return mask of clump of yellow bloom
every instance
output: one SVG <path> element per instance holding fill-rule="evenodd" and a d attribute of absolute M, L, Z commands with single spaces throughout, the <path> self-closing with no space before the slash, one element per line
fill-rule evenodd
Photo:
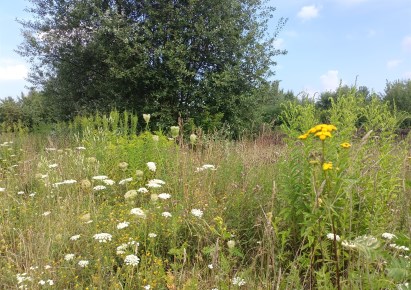
<path fill-rule="evenodd" d="M 333 169 L 333 165 L 332 162 L 327 162 L 323 163 L 322 167 L 324 171 L 330 170 Z"/>
<path fill-rule="evenodd" d="M 317 137 L 321 140 L 323 141 L 328 137 L 332 137 L 331 132 L 337 130 L 337 129 L 334 125 L 328 124 L 320 124 L 313 127 L 310 129 L 304 134 L 299 136 L 298 138 L 302 140 L 304 140 L 311 134 L 312 134 Z"/>
<path fill-rule="evenodd" d="M 351 147 L 351 144 L 347 142 L 343 142 L 345 143 L 340 144 L 342 148 L 343 148 L 347 149 Z"/>

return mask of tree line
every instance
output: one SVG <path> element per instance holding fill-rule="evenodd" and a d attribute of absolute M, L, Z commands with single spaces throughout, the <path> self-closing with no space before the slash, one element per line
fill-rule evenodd
<path fill-rule="evenodd" d="M 323 117 L 323 121 L 327 123 L 327 111 L 331 106 L 331 102 L 336 101 L 339 97 L 350 93 L 354 90 L 356 96 L 363 98 L 369 102 L 374 99 L 380 102 L 388 103 L 391 109 L 404 113 L 405 118 L 401 125 L 404 128 L 411 126 L 411 80 L 397 80 L 392 82 L 387 82 L 383 93 L 377 94 L 365 86 L 353 87 L 345 85 L 340 87 L 333 91 L 322 92 L 315 98 L 307 96 L 302 93 L 297 95 L 292 91 L 279 88 L 279 82 L 274 82 L 267 86 L 265 91 L 261 91 L 260 102 L 252 108 L 254 117 L 248 120 L 248 127 L 242 126 L 243 132 L 251 133 L 255 133 L 259 131 L 263 125 L 273 129 L 282 123 L 281 117 L 282 112 L 288 102 L 294 102 L 298 103 L 307 102 L 312 102 Z M 27 95 L 22 94 L 18 99 L 10 97 L 0 101 L 0 122 L 10 126 L 19 122 L 23 125 L 34 130 L 61 120 L 56 114 L 52 107 L 48 106 L 47 95 L 32 89 Z M 218 119 L 205 116 L 199 126 L 193 123 L 193 120 L 184 120 L 192 123 L 193 127 L 200 127 L 205 131 L 212 131 L 220 128 L 224 125 L 222 118 Z M 89 111 L 85 114 L 95 114 L 97 111 Z M 164 129 L 165 127 L 158 128 L 158 121 L 156 127 L 151 129 Z M 150 123 L 156 123 L 156 119 L 152 118 Z M 100 111 L 100 113 L 108 113 L 108 111 Z M 144 123 L 142 116 L 140 121 Z"/>

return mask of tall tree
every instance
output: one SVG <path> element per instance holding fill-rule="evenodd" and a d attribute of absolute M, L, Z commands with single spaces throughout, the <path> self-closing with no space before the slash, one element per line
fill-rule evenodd
<path fill-rule="evenodd" d="M 161 126 L 174 123 L 178 116 L 194 118 L 199 124 L 203 115 L 222 116 L 222 122 L 229 122 L 239 126 L 252 116 L 253 112 L 249 108 L 258 102 L 258 91 L 267 84 L 266 78 L 273 73 L 274 57 L 287 52 L 274 48 L 274 41 L 287 19 L 279 18 L 273 33 L 268 35 L 268 22 L 276 9 L 264 6 L 263 0 L 138 0 L 30 0 L 33 4 L 28 10 L 33 16 L 33 20 L 22 21 L 25 40 L 19 48 L 20 54 L 32 60 L 31 81 L 44 89 L 44 94 L 60 118 L 69 118 L 78 113 L 97 109 L 103 111 L 111 107 L 132 110 L 138 113 L 152 113 Z"/>

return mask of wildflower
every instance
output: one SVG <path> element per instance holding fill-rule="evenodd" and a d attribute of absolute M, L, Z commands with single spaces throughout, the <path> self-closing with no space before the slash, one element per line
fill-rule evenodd
<path fill-rule="evenodd" d="M 53 168 L 57 168 L 58 166 L 58 164 L 51 164 L 48 166 L 51 170 Z"/>
<path fill-rule="evenodd" d="M 136 190 L 130 190 L 126 192 L 124 196 L 125 199 L 128 200 L 136 198 L 138 194 Z"/>
<path fill-rule="evenodd" d="M 157 201 L 159 197 L 157 194 L 151 194 L 150 197 L 151 201 Z"/>
<path fill-rule="evenodd" d="M 326 137 L 331 137 L 331 133 L 328 131 L 320 131 L 316 133 L 315 132 L 315 136 L 319 137 L 319 139 L 323 141 L 324 139 L 325 141 Z"/>
<path fill-rule="evenodd" d="M 44 269 L 48 270 L 46 269 L 50 269 L 53 268 L 49 265 L 46 265 L 45 264 Z"/>
<path fill-rule="evenodd" d="M 90 213 L 87 213 L 83 214 L 81 217 L 80 215 L 80 220 L 85 222 L 89 221 L 91 217 Z"/>
<path fill-rule="evenodd" d="M 308 139 L 306 138 L 310 135 L 306 134 L 303 134 L 299 136 L 298 139 L 303 140 Z"/>
<path fill-rule="evenodd" d="M 99 191 L 106 189 L 106 186 L 102 185 L 98 185 L 92 188 L 94 189 L 92 190 Z"/>
<path fill-rule="evenodd" d="M 91 187 L 91 183 L 88 179 L 84 179 L 80 181 L 80 186 L 82 189 L 86 189 Z"/>
<path fill-rule="evenodd" d="M 340 144 L 341 147 L 347 149 L 351 147 L 351 144 L 347 142 L 343 142 L 345 143 Z"/>
<path fill-rule="evenodd" d="M 353 243 L 345 240 L 341 242 L 341 244 L 343 247 L 350 248 L 355 248 L 357 247 L 356 244 Z"/>
<path fill-rule="evenodd" d="M 123 229 L 129 226 L 129 222 L 122 222 L 118 224 L 117 225 L 117 229 Z"/>
<path fill-rule="evenodd" d="M 46 281 L 42 280 L 41 279 L 38 283 L 38 284 L 43 285 L 47 284 L 46 283 Z"/>
<path fill-rule="evenodd" d="M 142 187 L 138 189 L 137 192 L 142 193 L 148 193 L 148 189 L 144 187 Z"/>
<path fill-rule="evenodd" d="M 215 166 L 210 164 L 205 164 L 200 167 L 196 168 L 196 171 L 194 172 L 200 172 L 206 170 L 216 170 Z"/>
<path fill-rule="evenodd" d="M 153 135 L 152 138 L 154 142 L 158 142 L 159 140 L 159 136 L 157 135 Z"/>
<path fill-rule="evenodd" d="M 146 218 L 146 214 L 144 212 L 141 208 L 133 208 L 132 210 L 131 208 L 130 214 L 136 215 L 137 217 Z"/>
<path fill-rule="evenodd" d="M 172 137 L 175 138 L 179 135 L 179 130 L 181 129 L 177 126 L 171 126 L 170 129 Z"/>
<path fill-rule="evenodd" d="M 75 256 L 74 254 L 70 253 L 71 254 L 67 254 L 64 256 L 64 260 L 69 261 L 73 260 Z"/>
<path fill-rule="evenodd" d="M 239 277 L 234 277 L 232 280 L 232 284 L 235 285 L 242 286 L 246 284 L 245 280 Z"/>
<path fill-rule="evenodd" d="M 107 185 L 111 185 L 115 184 L 115 181 L 110 179 L 104 179 L 103 182 L 104 183 Z"/>
<path fill-rule="evenodd" d="M 87 149 L 83 146 L 78 146 L 80 147 L 76 147 L 75 149 L 80 150 L 85 150 Z"/>
<path fill-rule="evenodd" d="M 208 267 L 209 269 L 213 269 L 213 264 L 209 264 Z"/>
<path fill-rule="evenodd" d="M 391 240 L 394 238 L 396 238 L 396 235 L 389 233 L 383 233 L 382 236 L 382 238 L 386 239 Z"/>
<path fill-rule="evenodd" d="M 193 146 L 196 142 L 197 140 L 197 135 L 193 133 L 193 134 L 190 135 L 190 142 Z"/>
<path fill-rule="evenodd" d="M 322 167 L 324 171 L 331 170 L 333 169 L 333 165 L 332 162 L 327 162 L 323 163 Z"/>
<path fill-rule="evenodd" d="M 151 286 L 149 285 L 147 285 L 142 287 L 146 290 L 150 290 L 151 288 Z"/>
<path fill-rule="evenodd" d="M 127 169 L 128 165 L 128 163 L 126 162 L 120 162 L 118 165 L 120 169 L 124 171 L 125 170 Z"/>
<path fill-rule="evenodd" d="M 6 189 L 7 188 L 0 188 L 0 192 L 4 192 Z"/>
<path fill-rule="evenodd" d="M 149 123 L 151 115 L 149 114 L 143 114 L 143 118 L 147 124 Z"/>
<path fill-rule="evenodd" d="M 340 239 L 339 235 L 336 235 L 332 233 L 328 233 L 327 236 L 328 239 L 330 240 L 334 240 L 335 237 L 335 240 L 339 242 L 340 240 Z"/>
<path fill-rule="evenodd" d="M 191 212 L 191 214 L 195 216 L 196 217 L 201 218 L 203 215 L 203 211 L 199 209 L 192 209 Z"/>
<path fill-rule="evenodd" d="M 144 174 L 145 173 L 141 170 L 136 170 L 135 174 L 136 174 L 137 179 L 140 179 L 138 180 L 142 179 L 142 178 Z"/>
<path fill-rule="evenodd" d="M 48 279 L 47 282 L 50 286 L 54 285 L 54 281 L 50 279 Z"/>
<path fill-rule="evenodd" d="M 101 243 L 107 243 L 107 241 L 111 241 L 112 237 L 112 235 L 107 233 L 98 233 L 100 234 L 95 234 L 93 237 L 93 238 Z"/>
<path fill-rule="evenodd" d="M 75 235 L 74 235 L 70 237 L 70 239 L 71 241 L 75 241 L 79 239 L 81 235 L 79 234 Z"/>
<path fill-rule="evenodd" d="M 83 268 L 87 267 L 89 265 L 89 261 L 87 260 L 80 260 L 78 263 L 79 266 Z"/>
<path fill-rule="evenodd" d="M 124 262 L 126 265 L 137 266 L 139 263 L 140 259 L 135 255 L 127 255 L 124 260 Z"/>
<path fill-rule="evenodd" d="M 157 237 L 157 234 L 153 233 L 149 233 L 148 236 L 148 237 L 153 238 Z"/>
<path fill-rule="evenodd" d="M 156 164 L 153 162 L 147 162 L 146 164 L 149 170 L 155 172 L 156 170 Z"/>
<path fill-rule="evenodd" d="M 233 248 L 235 247 L 235 241 L 234 240 L 230 240 L 226 242 L 228 243 L 227 244 L 228 248 L 232 249 Z"/>
<path fill-rule="evenodd" d="M 162 193 L 158 195 L 158 198 L 165 200 L 171 198 L 171 195 L 167 193 Z"/>
<path fill-rule="evenodd" d="M 68 179 L 70 180 L 65 180 L 61 183 L 66 184 L 72 184 L 77 183 L 77 181 L 72 179 Z"/>
<path fill-rule="evenodd" d="M 163 186 L 161 184 L 154 181 L 155 180 L 150 180 L 148 184 L 146 184 L 147 187 L 154 188 L 158 188 Z"/>
<path fill-rule="evenodd" d="M 108 179 L 108 177 L 104 175 L 98 175 L 100 176 L 96 176 L 92 177 L 92 179 L 97 180 L 101 180 Z"/>
<path fill-rule="evenodd" d="M 119 181 L 119 185 L 123 185 L 133 180 L 132 179 L 131 177 L 129 178 L 123 179 Z"/>
<path fill-rule="evenodd" d="M 172 214 L 169 212 L 164 212 L 163 211 L 162 216 L 167 218 L 172 217 Z"/>
<path fill-rule="evenodd" d="M 42 214 L 43 216 L 47 216 L 51 214 L 51 211 L 47 211 Z"/>

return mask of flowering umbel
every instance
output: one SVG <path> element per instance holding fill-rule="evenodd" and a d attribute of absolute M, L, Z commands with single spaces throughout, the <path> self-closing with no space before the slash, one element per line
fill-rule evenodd
<path fill-rule="evenodd" d="M 323 141 L 327 138 L 332 137 L 331 132 L 332 132 L 338 129 L 333 125 L 329 124 L 320 124 L 318 125 L 317 125 L 308 130 L 305 134 L 300 135 L 298 138 L 302 140 L 303 140 L 307 139 L 310 134 L 312 134 L 317 137 L 321 140 Z"/>

